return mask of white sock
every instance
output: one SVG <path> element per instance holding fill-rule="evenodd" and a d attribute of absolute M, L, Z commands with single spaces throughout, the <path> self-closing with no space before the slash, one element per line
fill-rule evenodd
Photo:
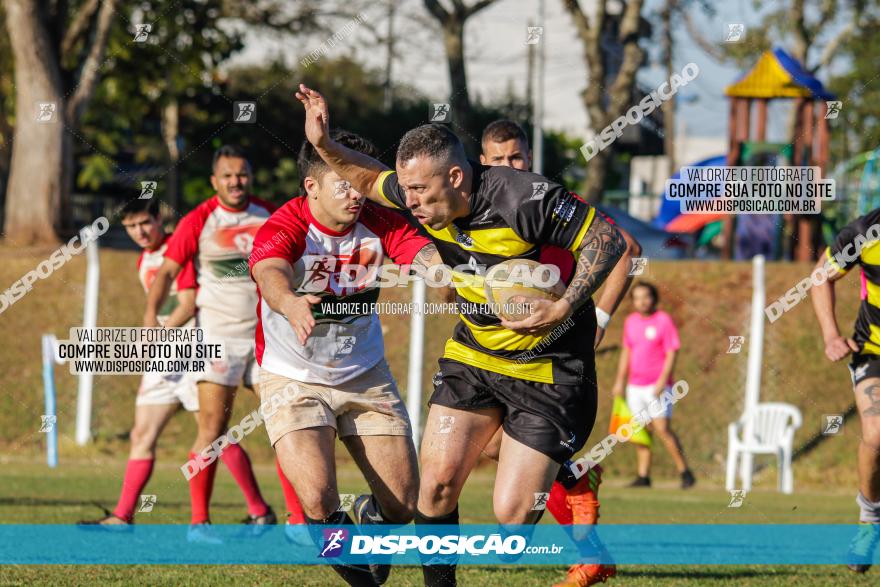
<path fill-rule="evenodd" d="M 860 514 L 859 519 L 860 523 L 880 524 L 880 501 L 876 502 L 870 502 L 860 491 L 857 496 L 856 501 L 860 509 Z"/>

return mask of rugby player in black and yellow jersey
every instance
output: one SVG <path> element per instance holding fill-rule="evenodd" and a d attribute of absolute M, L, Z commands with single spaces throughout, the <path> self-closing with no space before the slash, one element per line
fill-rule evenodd
<path fill-rule="evenodd" d="M 832 361 L 839 361 L 853 354 L 849 365 L 862 431 L 858 452 L 859 491 L 856 500 L 860 510 L 860 531 L 850 546 L 850 558 L 848 566 L 853 572 L 864 573 L 870 568 L 874 551 L 880 541 L 880 207 L 855 220 L 842 229 L 834 242 L 819 260 L 815 271 L 827 272 L 828 279 L 813 287 L 812 302 L 822 331 L 826 357 Z M 835 315 L 835 283 L 857 265 L 861 270 L 861 302 L 852 338 L 846 338 L 841 334 Z"/>
<path fill-rule="evenodd" d="M 544 510 L 535 508 L 536 494 L 547 494 L 562 463 L 583 447 L 595 421 L 597 394 L 593 345 L 582 345 L 583 334 L 596 332 L 595 307 L 591 298 L 623 254 L 626 245 L 620 233 L 587 203 L 540 175 L 501 166 L 488 167 L 467 160 L 459 139 L 443 125 L 425 125 L 409 131 L 399 142 L 395 172 L 378 161 L 337 144 L 330 138 L 328 104 L 319 93 L 301 85 L 297 97 L 306 106 L 306 136 L 332 170 L 372 201 L 410 213 L 427 231 L 447 267 L 472 266 L 475 273 L 508 259 L 537 259 L 541 244 L 555 245 L 580 254 L 574 273 L 562 298 L 555 301 L 531 301 L 531 316 L 515 323 L 499 318 L 485 307 L 486 298 L 478 278 L 452 274 L 461 285 L 456 288 L 462 316 L 444 350 L 425 428 L 420 456 L 421 474 L 416 524 L 458 524 L 458 495 L 482 451 L 500 426 L 503 433 L 493 500 L 495 516 L 501 524 L 535 524 Z M 455 565 L 423 565 L 425 585 L 455 585 Z M 574 326 L 561 328 L 551 338 L 546 335 L 571 317 Z"/>

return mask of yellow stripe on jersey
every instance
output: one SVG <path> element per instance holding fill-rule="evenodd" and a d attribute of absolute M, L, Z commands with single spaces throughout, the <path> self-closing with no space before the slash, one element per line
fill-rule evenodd
<path fill-rule="evenodd" d="M 486 354 L 466 346 L 450 338 L 446 344 L 443 357 L 476 367 L 511 377 L 543 383 L 554 383 L 551 358 L 542 358 L 523 363 L 505 359 Z"/>
<path fill-rule="evenodd" d="M 876 284 L 871 281 L 866 279 L 865 281 L 866 285 L 867 293 L 867 302 L 876 308 L 880 308 L 880 285 Z M 880 340 L 879 336 L 876 340 Z M 873 338 L 873 332 L 872 335 Z"/>
<path fill-rule="evenodd" d="M 880 340 L 880 327 L 873 324 L 869 324 L 870 335 L 870 339 L 865 342 L 860 353 L 863 354 L 867 354 L 880 355 L 880 345 L 879 345 L 871 341 Z"/>
<path fill-rule="evenodd" d="M 862 247 L 860 256 L 862 261 L 867 264 L 874 265 L 880 265 L 880 247 L 876 246 L 880 243 L 880 241 L 867 241 Z"/>
<path fill-rule="evenodd" d="M 831 252 L 830 247 L 826 247 L 825 255 L 832 268 L 834 268 L 837 272 L 844 274 L 848 271 L 839 265 L 834 257 Z"/>
<path fill-rule="evenodd" d="M 572 244 L 569 248 L 570 251 L 574 252 L 579 250 L 585 236 L 595 217 L 595 208 L 591 206 L 588 214 L 582 226 L 576 236 Z"/>
<path fill-rule="evenodd" d="M 462 322 L 468 327 L 477 343 L 483 347 L 489 349 L 505 351 L 524 350 L 528 350 L 536 346 L 545 336 L 522 335 L 499 325 L 478 326 L 469 321 L 462 315 L 460 315 Z"/>
<path fill-rule="evenodd" d="M 455 289 L 456 293 L 469 302 L 480 304 L 484 304 L 488 301 L 486 297 L 484 286 L 484 280 L 482 276 L 451 271 L 452 277 L 452 285 Z"/>
<path fill-rule="evenodd" d="M 390 169 L 385 171 L 381 172 L 378 178 L 378 191 L 381 197 L 393 208 L 400 209 L 400 207 L 388 198 L 384 191 L 384 183 L 388 176 L 396 172 Z"/>
<path fill-rule="evenodd" d="M 513 229 L 506 227 L 461 231 L 454 225 L 450 224 L 445 229 L 437 230 L 424 226 L 431 236 L 443 241 L 456 244 L 465 250 L 479 253 L 505 257 L 516 257 L 527 253 L 534 248 L 536 244 L 525 242 Z M 470 245 L 463 244 L 461 240 L 470 241 Z M 464 238 L 456 238 L 460 233 L 465 234 Z"/>

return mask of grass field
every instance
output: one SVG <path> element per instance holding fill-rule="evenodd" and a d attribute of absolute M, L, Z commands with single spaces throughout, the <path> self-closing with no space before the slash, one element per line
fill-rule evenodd
<path fill-rule="evenodd" d="M 697 488 L 686 493 L 671 487 L 646 490 L 626 489 L 611 480 L 602 486 L 602 523 L 852 523 L 852 496 L 846 489 L 833 492 L 811 492 L 787 496 L 765 491 L 752 492 L 740 509 L 727 508 L 728 494 L 718 489 Z M 0 496 L 0 519 L 5 523 L 64 523 L 100 514 L 95 502 L 111 508 L 117 496 L 123 461 L 103 458 L 81 462 L 70 462 L 51 472 L 42 463 L 16 458 L 2 458 L 2 492 Z M 309 567 L 238 566 L 0 566 L 0 585 L 49 584 L 251 585 L 337 585 L 330 569 Z M 613 584 L 624 586 L 729 585 L 876 585 L 876 572 L 858 578 L 841 567 L 743 566 L 688 567 L 682 566 L 623 566 Z M 153 511 L 139 516 L 138 523 L 188 523 L 188 491 L 173 463 L 166 462 L 158 466 L 147 490 L 159 497 Z M 492 568 L 461 567 L 460 574 L 461 585 L 550 585 L 562 576 L 565 567 Z M 460 503 L 464 523 L 491 523 L 491 485 L 495 469 L 484 466 L 473 474 Z M 219 473 L 211 513 L 216 523 L 236 523 L 244 514 L 243 500 L 227 471 Z M 272 468 L 258 465 L 257 472 L 268 500 L 280 511 L 283 502 Z M 365 483 L 349 464 L 340 470 L 340 487 L 353 493 L 365 489 Z M 421 585 L 419 569 L 397 568 L 388 585 Z M 544 523 L 553 523 L 548 515 Z"/>
<path fill-rule="evenodd" d="M 659 286 L 665 308 L 679 324 L 683 346 L 675 377 L 689 381 L 690 393 L 676 408 L 675 424 L 700 484 L 687 494 L 674 489 L 674 471 L 664 451 L 657 452 L 654 490 L 640 491 L 623 488 L 635 471 L 632 450 L 619 450 L 604 462 L 607 480 L 602 492 L 602 523 L 854 523 L 855 453 L 859 434 L 858 423 L 848 419 L 842 436 L 831 437 L 795 461 L 795 496 L 774 494 L 775 467 L 766 468 L 756 479 L 756 488 L 741 510 L 727 509 L 728 496 L 722 489 L 727 424 L 741 414 L 748 341 L 741 354 L 727 354 L 728 336 L 747 335 L 752 269 L 746 263 L 650 262 L 645 277 Z M 81 322 L 85 262 L 78 256 L 0 314 L 0 523 L 67 523 L 100 513 L 94 502 L 111 508 L 117 498 L 131 421 L 136 377 L 96 377 L 93 425 L 95 442 L 84 448 L 73 443 L 76 380 L 59 367 L 58 421 L 62 467 L 52 472 L 44 466 L 44 435 L 38 432 L 43 411 L 39 336 L 48 331 L 64 339 L 68 329 Z M 846 367 L 825 361 L 808 299 L 775 323 L 766 325 L 761 400 L 791 402 L 801 407 L 805 423 L 796 435 L 795 446 L 803 444 L 818 431 L 823 414 L 842 413 L 852 400 Z M 333 585 L 333 577 L 326 569 L 240 567 L 43 567 L 0 568 L 0 584 L 272 584 Z M 875 584 L 878 571 L 857 578 L 836 567 L 673 567 L 623 567 L 615 585 L 798 585 Z M 171 423 L 160 443 L 158 467 L 147 491 L 159 496 L 155 512 L 140 517 L 139 523 L 187 523 L 189 494 L 179 472 L 195 430 L 192 419 L 182 414 Z M 134 271 L 135 253 L 103 249 L 99 326 L 139 325 L 144 301 Z M 550 585 L 562 575 L 562 567 L 539 568 L 463 569 L 460 582 L 465 585 Z M 587 447 L 594 445 L 607 431 L 611 385 L 626 302 L 610 328 L 597 362 L 600 391 L 599 417 Z M 492 464 L 484 463 L 474 474 L 462 499 L 463 522 L 491 522 Z M 27 249 L 0 246 L 0 287 L 5 288 L 44 259 L 52 249 Z M 265 494 L 278 511 L 282 503 L 264 434 L 259 430 L 242 443 L 254 458 Z M 385 316 L 386 352 L 397 381 L 405 381 L 408 318 Z M 214 522 L 232 524 L 245 515 L 242 501 L 228 473 L 220 473 L 214 500 Z M 426 359 L 423 370 L 427 383 L 455 318 L 451 316 L 430 316 L 426 330 Z M 767 269 L 768 303 L 810 273 L 808 265 L 770 263 Z M 858 280 L 841 281 L 839 301 L 842 324 L 850 324 L 856 310 Z M 348 460 L 341 458 L 340 492 L 355 493 L 366 487 Z M 391 585 L 421 584 L 418 569 L 397 569 Z M 241 393 L 233 423 L 257 405 L 249 393 Z M 383 292 L 383 300 L 406 301 L 407 290 Z"/>

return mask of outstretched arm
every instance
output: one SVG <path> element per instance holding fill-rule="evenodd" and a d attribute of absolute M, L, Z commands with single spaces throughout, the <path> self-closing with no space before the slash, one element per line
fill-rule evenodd
<path fill-rule="evenodd" d="M 381 173 L 389 169 L 379 161 L 361 153 L 343 146 L 332 140 L 329 130 L 329 109 L 325 98 L 318 92 L 300 84 L 300 91 L 295 94 L 304 106 L 306 115 L 305 130 L 306 137 L 329 167 L 343 179 L 347 181 L 359 192 L 372 201 L 383 206 L 391 207 L 390 203 L 380 194 L 379 178 Z"/>
<path fill-rule="evenodd" d="M 622 256 L 626 248 L 626 243 L 618 230 L 598 214 L 587 231 L 579 250 L 580 254 L 573 278 L 561 300 L 556 303 L 567 303 L 569 307 L 567 315 L 571 314 L 587 302 L 609 275 Z"/>
<path fill-rule="evenodd" d="M 299 295 L 295 293 L 292 284 L 294 275 L 292 266 L 285 260 L 273 257 L 261 260 L 253 266 L 252 274 L 260 290 L 260 294 L 272 310 L 285 316 L 296 334 L 300 344 L 305 344 L 307 339 L 311 334 L 315 324 L 311 309 L 313 305 L 320 302 L 320 298 L 312 294 Z"/>

